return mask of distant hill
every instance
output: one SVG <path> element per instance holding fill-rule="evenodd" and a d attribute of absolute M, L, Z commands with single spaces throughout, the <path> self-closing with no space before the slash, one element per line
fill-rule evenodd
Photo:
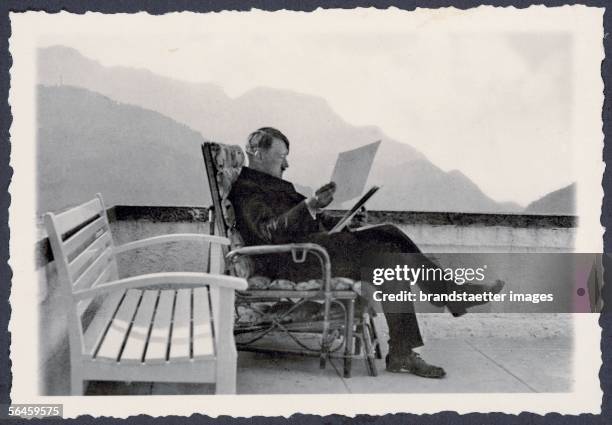
<path fill-rule="evenodd" d="M 570 215 L 576 215 L 576 208 L 575 204 L 576 200 L 576 183 L 572 184 L 548 194 L 531 203 L 525 208 L 524 213 L 529 214 L 547 214 Z"/>
<path fill-rule="evenodd" d="M 220 87 L 212 84 L 183 82 L 156 75 L 147 70 L 118 67 L 106 67 L 82 55 L 74 49 L 58 46 L 39 50 L 38 65 L 39 83 L 50 86 L 67 85 L 82 87 L 120 102 L 156 111 L 198 132 L 206 139 L 243 145 L 249 132 L 262 126 L 274 126 L 282 130 L 291 141 L 290 167 L 284 177 L 295 183 L 306 193 L 326 182 L 331 174 L 338 152 L 354 148 L 378 140 L 382 141 L 370 175 L 369 184 L 382 184 L 385 188 L 371 200 L 370 208 L 401 210 L 474 211 L 481 212 L 518 212 L 522 207 L 511 203 L 498 203 L 487 196 L 467 177 L 456 171 L 447 173 L 433 165 L 424 155 L 409 145 L 389 138 L 377 126 L 359 127 L 350 125 L 335 113 L 324 99 L 290 91 L 265 88 L 254 89 L 237 98 L 229 98 Z M 169 203 L 171 198 L 159 190 L 157 203 Z M 167 139 L 167 149 L 172 151 L 175 140 Z M 197 147 L 190 149 L 197 155 Z M 210 203 L 206 194 L 205 204 Z M 145 202 L 135 198 L 133 202 Z"/>
<path fill-rule="evenodd" d="M 39 86 L 37 95 L 38 105 L 38 148 L 37 153 L 38 171 L 37 175 L 39 191 L 38 212 L 54 211 L 75 205 L 93 197 L 98 192 L 102 193 L 108 205 L 124 204 L 149 205 L 206 205 L 208 196 L 203 164 L 198 148 L 202 138 L 198 133 L 158 113 L 135 106 L 121 104 L 104 96 L 81 88 Z"/>

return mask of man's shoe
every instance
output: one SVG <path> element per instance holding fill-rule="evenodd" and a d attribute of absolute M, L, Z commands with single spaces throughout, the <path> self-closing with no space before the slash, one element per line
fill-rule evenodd
<path fill-rule="evenodd" d="M 443 368 L 431 365 L 424 361 L 418 354 L 411 350 L 407 355 L 399 356 L 393 356 L 387 355 L 385 359 L 386 363 L 386 371 L 394 373 L 411 373 L 421 377 L 430 378 L 436 378 L 438 379 L 444 377 L 446 374 Z"/>
<path fill-rule="evenodd" d="M 457 285 L 456 292 L 476 295 L 491 292 L 493 295 L 499 293 L 505 285 L 504 281 L 498 279 L 492 284 L 473 284 Z M 485 304 L 489 302 L 482 300 L 478 301 L 473 301 L 452 302 L 447 304 L 447 307 L 453 316 L 459 317 L 467 313 L 467 308 Z"/>

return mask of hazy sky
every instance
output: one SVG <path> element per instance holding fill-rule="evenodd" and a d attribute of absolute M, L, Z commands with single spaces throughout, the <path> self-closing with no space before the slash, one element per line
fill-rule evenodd
<path fill-rule="evenodd" d="M 545 28 L 529 24 L 529 16 L 494 27 L 485 19 L 475 20 L 457 11 L 443 12 L 424 18 L 418 14 L 407 14 L 391 19 L 381 14 L 361 13 L 309 16 L 304 13 L 285 15 L 267 13 L 257 19 L 248 14 L 178 15 L 162 20 L 158 17 L 141 17 L 138 27 L 126 15 L 94 20 L 84 17 L 68 30 L 49 34 L 40 41 L 42 45 L 61 44 L 76 48 L 83 54 L 104 64 L 145 68 L 159 74 L 182 80 L 217 83 L 232 97 L 258 86 L 282 88 L 323 97 L 340 116 L 353 125 L 377 125 L 393 139 L 413 145 L 443 170 L 459 169 L 481 187 L 486 194 L 499 201 L 515 201 L 524 205 L 544 194 L 574 181 L 571 156 L 577 142 L 572 137 L 573 44 L 572 34 L 550 24 Z"/>

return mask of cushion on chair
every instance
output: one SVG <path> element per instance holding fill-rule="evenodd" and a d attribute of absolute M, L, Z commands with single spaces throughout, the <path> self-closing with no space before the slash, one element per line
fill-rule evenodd
<path fill-rule="evenodd" d="M 242 305 L 237 308 L 235 321 L 238 325 L 245 326 L 255 326 L 269 323 L 277 321 L 284 324 L 291 323 L 310 322 L 323 320 L 324 314 L 324 304 L 321 302 L 308 300 L 296 307 L 294 303 L 289 301 L 280 301 L 270 305 Z M 338 304 L 335 303 L 330 306 L 330 320 L 338 320 L 343 318 L 344 312 Z"/>
<path fill-rule="evenodd" d="M 248 278 L 248 289 L 253 290 L 263 290 L 268 289 L 271 282 L 271 279 L 267 277 L 263 276 L 255 276 Z"/>
<path fill-rule="evenodd" d="M 271 290 L 295 290 L 295 283 L 289 280 L 285 279 L 277 279 L 270 283 L 269 288 Z"/>
<path fill-rule="evenodd" d="M 312 279 L 312 280 L 301 282 L 297 284 L 295 289 L 299 291 L 321 290 L 322 286 L 322 280 L 320 279 Z"/>
<path fill-rule="evenodd" d="M 237 230 L 234 210 L 232 205 L 228 198 L 232 186 L 238 177 L 245 161 L 245 157 L 241 147 L 237 145 L 226 145 L 218 143 L 211 143 L 211 156 L 216 168 L 216 178 L 221 202 L 222 216 L 226 226 L 231 249 L 236 249 L 244 246 L 244 240 Z M 234 257 L 234 261 L 229 265 L 231 273 L 237 277 L 248 278 L 253 274 L 254 266 L 252 258 L 244 256 Z"/>
<path fill-rule="evenodd" d="M 359 282 L 349 278 L 343 277 L 332 277 L 331 282 L 331 290 L 336 291 L 340 291 L 353 290 L 355 285 Z M 295 290 L 319 290 L 323 288 L 323 279 L 312 279 L 305 282 L 301 282 L 296 285 Z"/>
<path fill-rule="evenodd" d="M 348 290 L 352 289 L 353 286 L 355 282 L 353 279 L 342 277 L 334 277 L 331 281 L 331 285 L 332 289 L 337 291 Z"/>
<path fill-rule="evenodd" d="M 235 228 L 235 215 L 231 204 L 227 198 L 231 190 L 232 185 L 237 179 L 244 164 L 244 154 L 240 146 L 234 145 L 227 145 L 216 143 L 211 144 L 211 153 L 213 161 L 216 167 L 216 177 L 222 208 L 222 214 L 228 228 Z"/>
<path fill-rule="evenodd" d="M 221 198 L 226 199 L 231 189 L 232 184 L 236 181 L 244 164 L 245 157 L 241 147 L 237 145 L 226 145 L 218 143 L 211 144 L 211 151 L 214 162 L 217 168 L 217 182 L 219 189 Z"/>
<path fill-rule="evenodd" d="M 245 278 L 247 279 L 253 275 L 255 267 L 252 258 L 247 256 L 236 256 L 228 266 L 232 274 L 237 277 Z M 231 249 L 237 249 L 244 246 L 244 242 L 239 232 L 234 228 L 230 228 L 228 231 L 228 237 L 230 240 L 230 245 Z"/>
<path fill-rule="evenodd" d="M 270 278 L 263 276 L 253 276 L 248 278 L 249 290 L 285 290 L 308 291 L 317 291 L 323 289 L 323 283 L 322 279 L 313 279 L 297 283 L 284 279 L 277 279 L 272 282 Z M 361 282 L 345 277 L 333 277 L 331 281 L 331 289 L 335 291 L 341 291 L 352 290 L 357 293 L 360 293 L 361 287 Z"/>

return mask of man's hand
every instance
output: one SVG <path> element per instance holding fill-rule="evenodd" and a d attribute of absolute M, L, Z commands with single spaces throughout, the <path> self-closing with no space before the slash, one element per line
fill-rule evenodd
<path fill-rule="evenodd" d="M 367 224 L 368 218 L 368 213 L 364 205 L 358 211 L 353 217 L 348 227 L 352 228 L 356 228 L 361 227 Z"/>
<path fill-rule="evenodd" d="M 314 209 L 320 209 L 325 207 L 329 205 L 333 200 L 333 196 L 336 190 L 336 184 L 333 182 L 331 182 L 318 189 L 315 193 L 315 195 L 307 199 L 306 202 L 308 206 Z"/>

